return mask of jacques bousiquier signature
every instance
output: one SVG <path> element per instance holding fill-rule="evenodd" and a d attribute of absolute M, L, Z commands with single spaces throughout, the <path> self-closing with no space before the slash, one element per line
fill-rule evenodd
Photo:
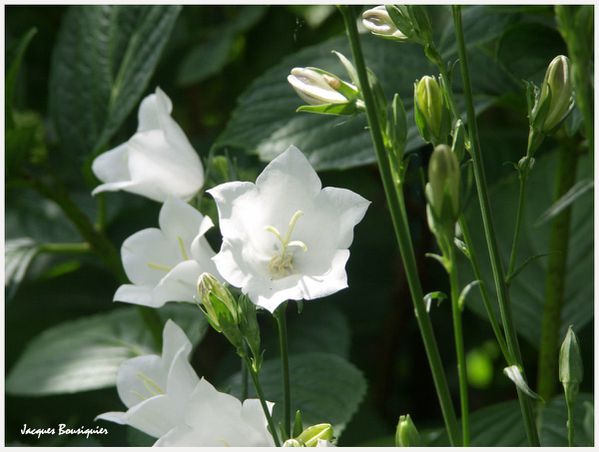
<path fill-rule="evenodd" d="M 85 436 L 88 438 L 93 435 L 104 435 L 108 434 L 108 429 L 97 426 L 90 428 L 84 426 L 76 427 L 69 427 L 65 424 L 60 423 L 55 427 L 35 427 L 24 424 L 21 429 L 21 435 L 35 436 L 39 439 L 43 436 L 52 436 L 56 435 L 60 436 L 65 435 L 70 435 Z"/>

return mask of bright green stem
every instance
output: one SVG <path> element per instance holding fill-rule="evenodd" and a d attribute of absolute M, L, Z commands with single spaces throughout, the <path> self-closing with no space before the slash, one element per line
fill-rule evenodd
<path fill-rule="evenodd" d="M 266 401 L 259 379 L 258 373 L 254 369 L 248 357 L 244 355 L 245 365 L 249 372 L 251 378 L 254 385 L 255 390 L 258 397 L 265 416 L 274 441 L 276 446 L 279 447 L 281 446 L 275 425 L 270 412 L 266 403 Z"/>
<path fill-rule="evenodd" d="M 494 279 L 497 293 L 501 317 L 505 333 L 506 341 L 509 353 L 517 362 L 508 364 L 518 364 L 522 370 L 520 350 L 512 316 L 508 292 L 491 215 L 490 203 L 487 191 L 487 186 L 479 140 L 477 124 L 473 101 L 464 36 L 462 25 L 460 6 L 452 6 L 456 37 L 458 42 L 458 49 L 467 110 L 468 128 L 470 133 L 475 179 L 484 229 Z M 518 396 L 529 444 L 533 446 L 539 446 L 539 439 L 535 424 L 531 399 L 517 388 Z"/>
<path fill-rule="evenodd" d="M 460 294 L 459 287 L 457 264 L 455 257 L 455 248 L 452 244 L 448 247 L 449 253 L 449 268 L 448 268 L 450 283 L 451 298 L 454 336 L 456 351 L 460 398 L 462 427 L 462 445 L 465 447 L 469 446 L 470 441 L 469 418 L 468 390 L 466 368 L 466 363 L 464 347 L 462 321 L 462 310 L 459 304 L 459 298 Z"/>
<path fill-rule="evenodd" d="M 559 214 L 554 220 L 551 225 L 546 283 L 545 306 L 544 304 L 538 367 L 538 392 L 546 401 L 557 391 L 558 375 L 558 356 L 561 321 L 561 314 L 564 302 L 565 278 L 570 234 L 571 208 L 569 207 Z M 575 182 L 578 157 L 574 147 L 566 144 L 559 147 L 559 161 L 557 166 L 556 185 L 554 199 L 556 200 L 563 196 L 572 186 Z"/>
<path fill-rule="evenodd" d="M 39 246 L 39 252 L 54 254 L 76 254 L 85 253 L 90 251 L 90 245 L 86 242 L 81 243 L 45 243 Z"/>
<path fill-rule="evenodd" d="M 242 397 L 242 401 L 247 399 L 248 397 L 248 368 L 245 362 L 242 358 L 241 363 L 241 367 Z"/>
<path fill-rule="evenodd" d="M 127 278 L 122 267 L 118 252 L 107 237 L 93 225 L 87 216 L 72 200 L 64 188 L 57 184 L 53 186 L 47 184 L 36 178 L 31 178 L 27 180 L 34 189 L 38 191 L 41 195 L 55 202 L 77 229 L 90 248 L 106 265 L 113 273 L 119 282 L 126 282 Z M 151 333 L 154 343 L 158 350 L 162 347 L 162 322 L 156 311 L 141 305 L 138 309 L 141 317 Z"/>
<path fill-rule="evenodd" d="M 574 447 L 574 418 L 573 413 L 574 403 L 569 401 L 566 403 L 567 409 L 567 427 L 568 447 Z"/>
<path fill-rule="evenodd" d="M 507 273 L 507 279 L 509 280 L 515 269 L 517 254 L 517 250 L 524 212 L 525 201 L 526 185 L 528 177 L 528 170 L 524 169 L 525 170 L 519 170 L 519 191 L 518 204 L 516 214 L 516 219 L 510 255 L 509 263 Z"/>
<path fill-rule="evenodd" d="M 289 437 L 291 437 L 291 393 L 290 380 L 287 336 L 286 313 L 287 302 L 285 302 L 274 312 L 278 330 L 282 375 L 282 381 L 284 397 L 284 410 L 283 423 L 285 434 Z"/>
<path fill-rule="evenodd" d="M 384 144 L 381 127 L 378 121 L 372 92 L 368 83 L 366 68 L 357 31 L 355 14 L 349 6 L 338 6 L 344 18 L 345 25 L 351 48 L 365 105 L 369 128 L 377 159 L 380 173 L 404 267 L 414 307 L 416 317 L 424 344 L 432 375 L 449 439 L 452 445 L 459 444 L 459 428 L 442 363 L 433 331 L 431 322 L 425 307 L 423 293 L 418 275 L 416 262 L 408 224 L 402 187 L 393 183 L 392 173 Z"/>

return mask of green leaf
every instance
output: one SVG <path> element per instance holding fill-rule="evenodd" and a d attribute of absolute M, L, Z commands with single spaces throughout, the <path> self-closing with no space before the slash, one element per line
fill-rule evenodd
<path fill-rule="evenodd" d="M 574 185 L 568 191 L 540 216 L 535 225 L 539 226 L 555 217 L 575 202 L 581 196 L 586 193 L 594 187 L 594 181 L 591 179 L 585 179 L 578 182 Z"/>
<path fill-rule="evenodd" d="M 565 285 L 564 304 L 562 312 L 560 337 L 564 336 L 569 325 L 573 324 L 577 332 L 593 319 L 593 216 L 589 214 L 593 209 L 593 196 L 580 197 L 572 206 L 572 212 Z M 528 180 L 522 231 L 518 251 L 519 263 L 527 256 L 535 256 L 548 253 L 550 223 L 534 226 L 538 218 L 552 203 L 553 183 L 557 164 L 556 151 L 538 157 Z M 534 259 L 509 283 L 513 316 L 518 332 L 533 346 L 538 347 L 546 288 L 547 259 Z M 514 225 L 514 214 L 518 197 L 518 182 L 516 173 L 512 172 L 509 176 L 499 180 L 491 186 L 489 194 L 495 229 L 503 262 L 508 261 Z M 473 249 L 478 255 L 484 281 L 494 297 L 494 284 L 486 252 L 486 244 L 477 202 L 471 202 L 465 212 L 472 238 Z M 478 291 L 473 291 L 466 306 L 483 317 L 487 316 Z M 592 168 L 588 163 L 588 156 L 582 156 L 579 161 L 577 181 L 590 180 Z M 470 264 L 461 255 L 459 273 L 463 284 L 473 279 Z"/>
<path fill-rule="evenodd" d="M 5 280 L 6 300 L 9 301 L 15 294 L 21 282 L 24 278 L 29 265 L 39 250 L 39 244 L 30 238 L 19 238 L 17 239 L 10 239 L 5 242 Z"/>
<path fill-rule="evenodd" d="M 290 356 L 291 394 L 292 410 L 301 410 L 304 425 L 312 425 L 320 423 L 332 423 L 336 437 L 340 435 L 345 426 L 353 416 L 366 392 L 366 382 L 361 372 L 346 360 L 336 355 L 324 353 L 306 353 Z M 280 361 L 277 359 L 264 362 L 260 374 L 260 380 L 263 387 L 266 399 L 276 403 L 274 410 L 275 420 L 280 418 L 283 398 L 280 369 Z M 230 379 L 231 393 L 239 398 L 241 393 L 241 374 L 237 373 Z M 254 397 L 253 388 L 250 388 L 250 397 Z"/>
<path fill-rule="evenodd" d="M 308 48 L 289 56 L 254 81 L 241 97 L 230 121 L 215 143 L 217 149 L 231 147 L 238 148 L 259 156 L 261 160 L 269 161 L 281 153 L 291 144 L 298 146 L 307 156 L 316 169 L 341 169 L 373 163 L 375 158 L 364 114 L 347 118 L 327 117 L 305 113 L 296 113 L 296 109 L 303 103 L 288 83 L 287 78 L 292 67 L 317 67 L 342 77 L 346 71 L 342 64 L 330 51 L 334 50 L 350 55 L 346 37 L 337 37 Z M 404 102 L 408 124 L 406 151 L 414 150 L 423 144 L 413 120 L 413 81 L 425 74 L 431 74 L 436 72 L 424 55 L 421 46 L 413 44 L 399 44 L 364 34 L 361 38 L 368 66 L 376 75 L 389 101 L 397 91 Z M 479 75 L 475 79 L 476 107 L 479 112 L 491 105 L 495 95 L 518 88 L 504 71 L 482 52 L 473 51 L 471 65 Z M 463 101 L 458 89 L 456 100 L 459 108 Z"/>
<path fill-rule="evenodd" d="M 497 447 L 516 447 L 528 445 L 518 402 L 514 400 L 493 405 L 476 411 L 470 415 L 471 439 L 471 446 L 476 447 L 490 446 Z M 567 419 L 566 408 L 563 396 L 558 396 L 541 408 L 540 417 L 540 427 L 539 431 L 541 446 L 563 447 L 568 445 L 567 439 L 566 424 Z M 580 393 L 574 411 L 575 435 L 575 446 L 590 446 L 584 428 L 585 404 L 594 399 L 592 394 Z M 445 432 L 439 437 L 428 446 L 437 446 L 448 445 Z"/>
<path fill-rule="evenodd" d="M 80 153 L 91 153 L 104 147 L 116 131 L 138 103 L 148 84 L 180 10 L 180 6 L 106 6 L 94 5 L 86 7 L 72 7 L 64 18 L 53 54 L 50 78 L 50 112 L 57 133 L 66 152 Z"/>
<path fill-rule="evenodd" d="M 202 81 L 218 73 L 226 64 L 231 53 L 235 40 L 235 33 L 220 33 L 212 38 L 193 47 L 183 58 L 177 74 L 177 83 L 181 86 L 188 86 Z"/>
<path fill-rule="evenodd" d="M 31 28 L 21 39 L 16 49 L 15 57 L 10 65 L 6 74 L 5 85 L 5 112 L 7 129 L 11 129 L 14 125 L 13 110 L 13 106 L 12 106 L 17 78 L 23 57 L 31 41 L 37 32 L 37 28 Z"/>
<path fill-rule="evenodd" d="M 8 375 L 6 382 L 6 392 L 12 395 L 29 396 L 40 396 L 54 394 L 72 393 L 108 387 L 115 385 L 118 368 L 122 362 L 135 356 L 153 353 L 151 334 L 147 331 L 136 307 L 126 307 L 54 326 L 32 339 Z M 207 325 L 197 308 L 193 306 L 178 304 L 171 304 L 157 311 L 164 322 L 170 317 L 184 330 L 192 342 L 197 344 L 207 330 Z"/>

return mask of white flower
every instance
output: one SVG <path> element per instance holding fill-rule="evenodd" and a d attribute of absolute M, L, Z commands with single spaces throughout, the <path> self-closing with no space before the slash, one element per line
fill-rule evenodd
<path fill-rule="evenodd" d="M 407 38 L 397 27 L 389 15 L 384 5 L 381 5 L 363 12 L 362 17 L 362 22 L 365 27 L 374 34 L 388 37 L 392 37 L 401 40 L 406 40 Z"/>
<path fill-rule="evenodd" d="M 188 361 L 192 346 L 185 334 L 174 322 L 168 320 L 164 328 L 162 356 L 152 355 L 139 356 L 126 361 L 120 366 L 117 377 L 117 389 L 119 396 L 128 409 L 126 412 L 108 412 L 100 415 L 96 418 L 121 424 L 129 425 L 153 437 L 160 437 L 183 422 L 183 407 L 198 384 L 198 377 Z"/>
<path fill-rule="evenodd" d="M 208 190 L 217 202 L 223 243 L 220 251 L 213 259 L 222 277 L 233 286 L 240 287 L 254 303 L 272 312 L 285 300 L 313 299 L 329 295 L 347 287 L 346 263 L 350 254 L 348 249 L 353 239 L 353 228 L 363 217 L 369 204 L 364 198 L 349 190 L 331 187 L 321 188 L 321 181 L 301 151 L 292 146 L 282 154 L 270 162 L 254 183 L 246 182 L 229 182 Z"/>
<path fill-rule="evenodd" d="M 334 104 L 342 104 L 348 102 L 348 99 L 335 89 L 342 85 L 340 80 L 308 68 L 293 68 L 290 75 L 286 78 L 300 97 L 309 104 L 313 105 Z"/>
<path fill-rule="evenodd" d="M 234 397 L 228 394 L 219 392 L 205 379 L 201 379 L 190 397 L 183 416 L 184 421 L 159 439 L 154 446 L 191 446 L 195 447 L 206 446 L 246 446 L 250 447 L 269 446 L 275 446 L 272 437 L 267 428 L 267 421 L 258 399 L 247 399 L 242 403 Z M 269 411 L 272 412 L 273 403 L 267 402 Z"/>
<path fill-rule="evenodd" d="M 93 190 L 92 195 L 105 191 L 125 190 L 163 203 L 170 196 L 185 200 L 192 198 L 204 184 L 204 173 L 200 158 L 177 123 L 171 118 L 172 104 L 167 95 L 158 87 L 155 93 L 144 98 L 139 108 L 138 117 L 139 122 L 137 132 L 126 142 L 102 154 L 95 159 L 92 165 L 93 172 L 103 183 Z"/>
<path fill-rule="evenodd" d="M 179 301 L 194 302 L 198 278 L 204 272 L 219 275 L 211 258 L 215 255 L 204 236 L 205 232 L 213 226 L 211 219 L 204 216 L 191 206 L 175 198 L 169 198 L 162 207 L 159 216 L 159 228 L 148 228 L 134 234 L 125 240 L 120 251 L 125 271 L 132 284 L 121 285 L 114 296 L 114 300 L 153 307 L 159 307 L 170 301 Z"/>

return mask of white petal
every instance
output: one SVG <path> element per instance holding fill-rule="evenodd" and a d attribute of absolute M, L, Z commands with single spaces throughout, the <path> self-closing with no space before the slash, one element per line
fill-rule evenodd
<path fill-rule="evenodd" d="M 229 182 L 217 186 L 207 191 L 214 199 L 217 205 L 219 216 L 219 227 L 223 236 L 228 238 L 237 237 L 242 233 L 240 225 L 235 222 L 235 218 L 244 219 L 250 221 L 257 216 L 261 216 L 261 211 L 253 208 L 257 203 L 259 194 L 255 184 L 248 182 Z"/>
<path fill-rule="evenodd" d="M 249 280 L 242 290 L 257 305 L 273 313 L 279 305 L 288 300 L 298 300 L 303 299 L 303 291 L 299 284 L 301 276 L 295 274 L 284 278 L 276 279 L 271 279 L 269 276 L 255 277 Z"/>
<path fill-rule="evenodd" d="M 163 394 L 146 400 L 128 410 L 125 416 L 126 423 L 131 426 L 153 437 L 160 437 L 166 434 L 170 430 L 182 422 L 181 407 L 174 404 L 172 400 Z"/>
<path fill-rule="evenodd" d="M 129 181 L 130 177 L 128 169 L 128 147 L 126 142 L 101 154 L 95 158 L 92 164 L 92 170 L 96 177 L 105 183 Z"/>
<path fill-rule="evenodd" d="M 137 285 L 149 285 L 154 286 L 176 265 L 183 259 L 176 243 L 171 242 L 165 238 L 164 234 L 158 228 L 148 228 L 134 234 L 125 240 L 121 249 L 121 256 L 124 268 L 127 275 L 130 280 Z"/>
<path fill-rule="evenodd" d="M 215 264 L 219 274 L 230 284 L 239 288 L 245 287 L 249 282 L 253 276 L 258 276 L 259 274 L 255 268 L 244 258 L 244 254 L 248 255 L 249 253 L 244 253 L 244 246 L 242 241 L 236 239 L 231 241 L 227 240 L 223 241 L 220 252 L 211 259 Z"/>
<path fill-rule="evenodd" d="M 220 419 L 234 419 L 239 416 L 242 405 L 240 401 L 231 395 L 217 391 L 206 379 L 201 378 L 190 398 L 190 403 L 185 418 L 186 425 L 195 426 L 210 425 L 214 423 L 214 416 L 217 412 Z"/>
<path fill-rule="evenodd" d="M 213 224 L 209 217 L 205 217 L 195 208 L 177 198 L 169 197 L 163 205 L 160 211 L 159 218 L 159 225 L 165 236 L 175 243 L 182 242 L 186 254 L 189 253 L 190 247 L 192 242 L 202 227 L 204 232 Z"/>
<path fill-rule="evenodd" d="M 136 405 L 149 398 L 166 391 L 166 374 L 163 369 L 161 359 L 156 355 L 144 355 L 126 360 L 119 368 L 117 375 L 117 389 L 119 396 L 125 405 L 129 408 Z"/>
<path fill-rule="evenodd" d="M 210 273 L 218 279 L 222 281 L 222 278 L 219 273 L 213 260 L 215 253 L 205 238 L 199 235 L 198 235 L 191 244 L 191 258 L 197 262 L 204 270 L 204 272 Z"/>
<path fill-rule="evenodd" d="M 301 288 L 303 299 L 310 300 L 327 296 L 337 292 L 348 287 L 345 266 L 350 255 L 349 250 L 340 250 L 336 252 L 331 264 L 331 268 L 324 274 L 317 276 L 302 276 L 301 280 L 298 284 Z"/>
<path fill-rule="evenodd" d="M 120 286 L 117 290 L 113 298 L 114 301 L 123 302 L 157 308 L 158 307 L 162 306 L 162 304 L 156 306 L 152 298 L 153 286 L 146 286 L 126 284 Z"/>
<path fill-rule="evenodd" d="M 160 117 L 165 115 L 169 116 L 172 110 L 172 103 L 168 97 L 160 88 L 156 88 L 155 94 L 149 95 L 143 99 L 140 105 L 138 113 L 138 131 L 145 131 L 160 128 Z"/>
<path fill-rule="evenodd" d="M 252 438 L 248 438 L 249 442 L 256 446 L 263 445 L 274 446 L 274 442 L 267 428 L 268 423 L 265 416 L 259 399 L 248 399 L 243 402 L 241 417 L 254 431 Z M 266 401 L 268 411 L 272 414 L 274 403 Z"/>
<path fill-rule="evenodd" d="M 187 446 L 188 447 L 194 446 L 198 447 L 204 444 L 197 444 L 193 429 L 185 425 L 178 425 L 159 438 L 153 445 L 153 447 L 176 447 L 178 446 L 183 447 Z"/>
<path fill-rule="evenodd" d="M 188 401 L 199 381 L 198 377 L 188 360 L 189 352 L 185 347 L 181 347 L 176 354 L 171 364 L 167 379 L 167 394 L 173 401 L 173 403 L 182 407 L 187 404 Z"/>
<path fill-rule="evenodd" d="M 198 278 L 205 270 L 195 261 L 189 260 L 177 264 L 156 286 L 153 293 L 154 302 L 182 301 L 195 303 L 196 287 Z"/>
<path fill-rule="evenodd" d="M 104 420 L 116 423 L 122 425 L 127 425 L 126 412 L 107 412 L 99 415 L 95 417 L 94 421 L 100 420 Z"/>
<path fill-rule="evenodd" d="M 181 328 L 176 323 L 170 319 L 168 319 L 163 330 L 163 336 L 162 359 L 165 364 L 165 371 L 169 372 L 176 355 L 183 349 L 183 357 L 187 359 L 192 349 L 192 345 L 188 338 Z"/>

